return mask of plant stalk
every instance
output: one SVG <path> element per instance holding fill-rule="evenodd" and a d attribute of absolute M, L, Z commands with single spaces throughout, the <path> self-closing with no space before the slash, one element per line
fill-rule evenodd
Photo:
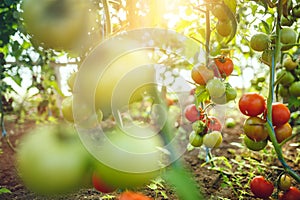
<path fill-rule="evenodd" d="M 103 5 L 105 17 L 105 26 L 106 28 L 105 33 L 105 37 L 109 37 L 107 36 L 111 35 L 112 31 L 111 18 L 110 13 L 108 0 L 103 0 L 102 3 L 103 1 Z"/>

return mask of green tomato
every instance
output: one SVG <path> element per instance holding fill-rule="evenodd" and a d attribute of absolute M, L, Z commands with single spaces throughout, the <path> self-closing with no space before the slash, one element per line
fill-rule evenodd
<path fill-rule="evenodd" d="M 296 43 L 297 39 L 297 34 L 293 29 L 289 28 L 282 28 L 281 31 L 280 40 L 283 45 L 291 45 Z M 283 51 L 291 49 L 294 46 L 290 46 L 286 47 L 282 47 L 281 51 L 282 49 Z"/>
<path fill-rule="evenodd" d="M 226 89 L 224 84 L 223 84 L 221 80 L 217 79 L 212 79 L 208 81 L 206 85 L 206 88 L 208 92 L 212 98 L 217 98 L 222 97 L 225 93 Z"/>
<path fill-rule="evenodd" d="M 281 97 L 288 97 L 289 95 L 289 88 L 282 86 L 284 85 L 279 84 L 278 93 L 279 93 Z"/>
<path fill-rule="evenodd" d="M 218 34 L 224 37 L 228 37 L 231 34 L 232 30 L 232 25 L 230 21 L 218 21 L 216 25 L 216 29 Z"/>
<path fill-rule="evenodd" d="M 219 147 L 222 142 L 222 135 L 220 131 L 213 131 L 209 133 L 207 133 L 207 134 L 203 136 L 203 143 L 206 147 L 211 148 L 215 148 Z"/>
<path fill-rule="evenodd" d="M 269 49 L 267 49 L 263 51 L 261 58 L 263 62 L 269 66 L 273 65 L 272 64 L 272 59 L 273 51 Z"/>
<path fill-rule="evenodd" d="M 245 135 L 243 141 L 244 139 L 244 143 L 247 148 L 254 151 L 259 151 L 265 148 L 267 144 L 268 139 L 267 141 L 267 139 L 259 141 L 258 142 L 254 141 Z"/>
<path fill-rule="evenodd" d="M 287 56 L 289 57 L 286 57 L 283 61 L 283 66 L 284 66 L 286 70 L 291 71 L 297 68 L 298 64 L 297 62 L 293 61 L 291 57 Z"/>
<path fill-rule="evenodd" d="M 284 70 L 280 70 L 282 71 L 278 71 L 276 75 L 276 78 L 279 79 L 280 79 L 279 82 L 280 83 L 285 86 L 288 86 L 292 84 L 295 80 L 295 78 L 291 72 Z"/>
<path fill-rule="evenodd" d="M 72 92 L 73 90 L 73 88 L 75 83 L 76 77 L 78 72 L 73 72 L 67 80 L 67 84 L 71 90 Z"/>
<path fill-rule="evenodd" d="M 61 106 L 62 113 L 65 120 L 69 122 L 74 122 L 73 111 L 73 96 L 69 96 L 64 99 L 63 100 Z"/>
<path fill-rule="evenodd" d="M 163 159 L 162 152 L 158 149 L 163 147 L 163 143 L 162 138 L 158 135 L 153 135 L 153 133 L 147 129 L 143 129 L 142 132 L 134 127 L 135 128 L 126 129 L 114 128 L 113 130 L 106 132 L 103 136 L 103 140 L 99 142 L 98 146 L 93 155 L 95 156 L 95 172 L 106 184 L 114 188 L 130 188 L 142 186 L 148 183 L 152 179 L 159 175 L 161 169 L 162 157 Z"/>
<path fill-rule="evenodd" d="M 291 179 L 288 175 L 284 174 L 282 175 L 281 175 L 279 179 L 279 183 L 278 185 L 280 190 L 281 190 L 285 191 L 289 189 L 291 185 Z"/>
<path fill-rule="evenodd" d="M 300 97 L 300 81 L 298 81 L 293 83 L 292 83 L 290 87 L 289 86 L 289 91 L 290 95 L 297 97 Z"/>
<path fill-rule="evenodd" d="M 39 194 L 48 195 L 62 194 L 65 193 L 72 192 L 80 188 L 85 184 L 84 182 L 87 178 L 91 178 L 89 175 L 89 170 L 92 159 L 90 155 L 82 145 L 75 130 L 69 126 L 61 124 L 57 125 L 53 125 L 41 126 L 30 132 L 21 139 L 16 156 L 16 165 L 20 176 L 26 187 L 27 187 L 32 191 Z"/>
<path fill-rule="evenodd" d="M 250 46 L 253 50 L 258 51 L 263 51 L 267 49 L 269 47 L 270 39 L 268 35 L 264 33 L 258 33 L 254 35 L 253 35 L 250 40 Z"/>
<path fill-rule="evenodd" d="M 189 136 L 189 141 L 192 146 L 196 147 L 200 147 L 203 143 L 203 137 L 198 134 L 197 135 L 195 131 L 192 131 Z"/>
<path fill-rule="evenodd" d="M 227 118 L 225 122 L 225 124 L 227 128 L 231 128 L 235 127 L 236 123 L 236 121 L 232 118 Z"/>

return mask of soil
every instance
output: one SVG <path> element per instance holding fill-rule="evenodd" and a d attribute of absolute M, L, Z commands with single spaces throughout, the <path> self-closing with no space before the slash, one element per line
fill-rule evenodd
<path fill-rule="evenodd" d="M 203 165 L 206 161 L 200 157 L 206 152 L 201 148 L 188 151 L 183 155 L 182 159 L 186 165 L 191 171 L 200 188 L 205 199 L 255 199 L 251 193 L 247 184 L 249 180 L 247 171 L 243 171 L 242 179 L 238 182 L 241 184 L 239 188 L 245 191 L 242 198 L 233 190 L 238 188 L 238 186 L 229 187 L 228 185 L 226 186 L 223 175 L 227 173 L 209 169 L 210 164 Z M 116 196 L 122 191 L 118 191 L 108 195 L 103 194 L 92 188 L 84 189 L 78 191 L 74 193 L 62 196 L 48 197 L 39 196 L 28 190 L 22 183 L 22 182 L 18 176 L 14 163 L 15 159 L 15 153 L 9 146 L 4 137 L 3 139 L 2 137 L 0 145 L 0 151 L 2 148 L 2 154 L 0 154 L 0 189 L 5 188 L 10 189 L 11 193 L 0 194 L 0 200 L 17 199 L 34 199 L 38 200 L 43 199 L 64 199 L 71 200 L 84 199 L 88 200 L 97 199 L 109 199 L 108 196 Z M 234 165 L 233 160 L 237 161 L 238 155 L 242 155 L 248 151 L 238 145 L 241 141 L 240 137 L 243 120 L 239 117 L 238 122 L 234 128 L 223 128 L 222 132 L 223 136 L 223 140 L 222 145 L 218 148 L 213 150 L 212 154 L 217 157 L 225 158 L 236 168 L 240 165 Z M 13 146 L 17 146 L 21 136 L 27 133 L 35 127 L 35 122 L 31 121 L 21 124 L 14 123 L 13 121 L 6 122 L 6 128 L 8 131 L 8 137 L 7 137 Z M 171 200 L 179 200 L 173 188 L 165 184 L 164 187 L 160 188 L 160 190 L 153 190 L 146 186 L 136 190 L 156 200 L 161 200 L 165 199 L 163 193 Z M 294 162 L 297 156 L 299 160 L 299 150 L 297 153 L 295 145 L 286 145 L 285 154 L 289 163 L 299 174 L 300 171 L 299 162 Z M 272 181 L 277 177 L 281 167 L 279 162 L 275 160 L 271 162 L 273 167 L 269 174 Z M 251 156 L 260 162 L 260 157 L 255 158 L 255 154 L 251 154 Z M 296 140 L 292 141 L 295 144 L 299 143 L 299 136 Z M 227 177 L 231 178 L 232 176 L 228 175 Z M 234 171 L 238 169 L 231 169 Z"/>

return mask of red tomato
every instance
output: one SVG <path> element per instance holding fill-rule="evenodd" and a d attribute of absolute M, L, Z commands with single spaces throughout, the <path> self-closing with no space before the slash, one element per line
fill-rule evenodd
<path fill-rule="evenodd" d="M 276 138 L 278 143 L 280 143 L 284 140 L 292 135 L 292 128 L 289 123 L 285 123 L 285 124 L 280 126 L 276 126 L 274 130 L 275 130 L 275 132 Z"/>
<path fill-rule="evenodd" d="M 266 108 L 266 103 L 264 97 L 258 93 L 250 92 L 251 93 L 247 93 L 243 94 L 239 101 L 239 108 L 241 112 L 245 115 L 250 116 L 256 116 L 262 114 Z"/>
<path fill-rule="evenodd" d="M 250 188 L 252 192 L 255 196 L 256 197 L 265 199 L 271 196 L 273 192 L 274 188 L 273 184 L 269 181 L 268 181 L 262 176 L 257 176 L 253 178 L 250 183 Z"/>
<path fill-rule="evenodd" d="M 300 200 L 300 190 L 295 187 L 291 187 L 278 199 L 283 200 Z"/>
<path fill-rule="evenodd" d="M 185 108 L 184 112 L 186 119 L 190 121 L 190 122 L 194 122 L 198 120 L 203 119 L 204 115 L 204 114 L 201 108 L 199 108 L 199 111 L 197 108 L 195 104 L 191 104 L 189 105 Z"/>
<path fill-rule="evenodd" d="M 208 120 L 209 120 L 207 124 L 208 129 L 211 131 L 221 131 L 222 127 L 222 125 L 220 121 L 217 117 L 212 116 L 208 116 Z"/>
<path fill-rule="evenodd" d="M 92 178 L 92 182 L 95 189 L 103 193 L 110 193 L 116 190 L 116 188 L 109 186 L 101 180 L 101 178 L 95 173 L 93 173 Z"/>
<path fill-rule="evenodd" d="M 218 68 L 219 72 L 221 76 L 221 77 L 225 77 L 231 75 L 234 66 L 232 61 L 231 59 L 224 56 L 220 56 L 216 58 L 215 57 L 214 61 L 216 65 Z"/>
<path fill-rule="evenodd" d="M 290 111 L 287 106 L 283 105 L 285 104 L 279 103 L 277 102 L 272 104 L 272 122 L 274 126 L 279 126 L 284 124 L 288 122 L 290 118 Z"/>
<path fill-rule="evenodd" d="M 121 194 L 118 198 L 117 200 L 153 200 L 153 199 L 144 195 L 143 194 L 130 191 L 126 191 L 122 193 Z"/>

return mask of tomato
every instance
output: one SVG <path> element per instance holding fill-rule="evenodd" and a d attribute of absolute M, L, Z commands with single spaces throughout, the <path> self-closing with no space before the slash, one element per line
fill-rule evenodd
<path fill-rule="evenodd" d="M 220 21 L 228 21 L 229 19 L 226 12 L 223 7 L 222 5 L 218 4 L 216 4 L 211 11 L 214 16 Z"/>
<path fill-rule="evenodd" d="M 186 119 L 190 121 L 190 122 L 194 122 L 200 119 L 203 119 L 204 115 L 204 113 L 203 113 L 201 108 L 199 108 L 199 111 L 197 108 L 195 104 L 191 104 L 185 107 L 184 112 Z"/>
<path fill-rule="evenodd" d="M 299 97 L 300 97 L 300 81 L 295 81 L 297 82 L 292 83 L 290 87 L 289 88 L 289 92 L 292 96 Z"/>
<path fill-rule="evenodd" d="M 203 143 L 206 147 L 211 148 L 215 148 L 219 147 L 222 142 L 222 135 L 220 131 L 213 131 L 209 133 L 208 133 L 203 136 Z"/>
<path fill-rule="evenodd" d="M 272 195 L 274 188 L 273 184 L 269 181 L 267 180 L 262 176 L 256 176 L 251 180 L 250 184 L 250 188 L 252 192 L 255 196 L 256 197 L 266 199 Z"/>
<path fill-rule="evenodd" d="M 278 93 L 279 93 L 281 97 L 289 97 L 289 88 L 286 87 L 280 84 L 278 89 Z M 291 87 L 293 85 L 292 83 Z"/>
<path fill-rule="evenodd" d="M 259 141 L 258 142 L 254 141 L 247 136 L 246 134 L 243 139 L 245 146 L 249 149 L 255 151 L 259 151 L 265 148 L 268 142 L 268 140 L 267 139 Z"/>
<path fill-rule="evenodd" d="M 153 200 L 153 199 L 144 195 L 143 194 L 130 191 L 126 191 L 122 193 L 121 193 L 119 197 L 118 196 L 117 200 Z"/>
<path fill-rule="evenodd" d="M 155 134 L 155 133 L 146 128 L 140 129 L 136 127 L 129 127 L 121 129 L 117 127 L 104 133 L 103 138 L 93 155 L 97 158 L 94 163 L 94 168 L 96 172 L 106 184 L 114 188 L 118 188 L 122 189 L 136 187 L 145 185 L 152 179 L 158 176 L 161 170 L 162 152 L 158 149 L 164 146 L 162 139 L 159 134 Z"/>
<path fill-rule="evenodd" d="M 232 128 L 236 126 L 236 122 L 234 118 L 229 117 L 229 118 L 226 119 L 225 124 L 227 128 Z"/>
<path fill-rule="evenodd" d="M 69 50 L 75 47 L 77 44 L 88 31 L 86 26 L 89 23 L 87 14 L 90 6 L 90 2 L 83 0 L 76 1 L 72 0 L 59 1 L 39 0 L 25 0 L 22 4 L 23 13 L 22 14 L 27 31 L 32 35 L 33 39 L 39 43 L 43 46 L 47 48 L 52 48 L 58 50 Z"/>
<path fill-rule="evenodd" d="M 236 98 L 237 94 L 236 90 L 230 86 L 228 88 L 227 84 L 225 87 L 226 87 L 225 91 L 225 95 L 222 96 L 218 98 L 214 98 L 212 97 L 211 99 L 214 103 L 219 104 L 225 104 L 232 100 L 234 100 Z"/>
<path fill-rule="evenodd" d="M 293 75 L 290 71 L 282 70 L 278 71 L 276 74 L 276 78 L 279 79 L 280 79 L 279 82 L 280 83 L 285 86 L 289 86 L 290 85 L 295 81 L 295 77 Z"/>
<path fill-rule="evenodd" d="M 232 60 L 230 58 L 222 56 L 220 56 L 216 58 L 215 57 L 214 61 L 222 77 L 231 75 L 231 74 L 233 71 L 234 66 Z"/>
<path fill-rule="evenodd" d="M 292 17 L 288 16 L 289 17 L 282 16 L 281 21 L 281 25 L 284 26 L 292 26 L 293 22 L 294 24 L 294 19 Z"/>
<path fill-rule="evenodd" d="M 193 131 L 195 131 L 195 133 L 201 135 L 205 135 L 207 133 L 208 129 L 208 128 L 204 121 L 200 120 L 196 120 L 198 121 L 193 122 L 192 127 Z"/>
<path fill-rule="evenodd" d="M 196 147 L 200 147 L 203 143 L 203 137 L 195 132 L 196 131 L 192 131 L 189 136 L 189 142 L 192 146 Z"/>
<path fill-rule="evenodd" d="M 241 112 L 245 115 L 250 116 L 256 116 L 262 114 L 266 108 L 266 103 L 264 97 L 261 95 L 260 94 L 251 92 L 252 93 L 247 93 L 243 94 L 239 101 L 239 108 Z"/>
<path fill-rule="evenodd" d="M 30 132 L 22 138 L 18 147 L 16 165 L 21 178 L 25 185 L 27 187 L 32 191 L 39 194 L 48 195 L 52 195 L 72 192 L 82 187 L 89 171 L 92 158 L 85 148 L 82 144 L 74 128 L 64 124 L 54 125 L 40 126 Z"/>
<path fill-rule="evenodd" d="M 225 93 L 226 89 L 225 86 L 220 79 L 212 79 L 208 81 L 206 85 L 206 88 L 208 92 L 212 99 L 213 98 L 217 98 L 222 97 Z"/>
<path fill-rule="evenodd" d="M 280 200 L 300 200 L 300 190 L 295 187 L 291 187 L 281 196 Z"/>
<path fill-rule="evenodd" d="M 104 182 L 101 179 L 97 174 L 98 173 L 93 173 L 92 178 L 93 187 L 97 190 L 103 193 L 110 193 L 116 190 L 116 188 L 109 186 Z"/>
<path fill-rule="evenodd" d="M 258 142 L 264 140 L 268 138 L 268 134 L 267 130 L 265 126 L 266 121 L 258 117 L 249 117 L 244 123 L 243 128 L 244 132 L 248 137 L 254 141 Z"/>
<path fill-rule="evenodd" d="M 297 34 L 293 29 L 289 28 L 282 28 L 281 31 L 280 40 L 283 45 L 291 45 L 296 43 L 297 39 Z M 290 46 L 286 47 L 282 47 L 281 51 L 282 49 L 283 51 L 291 49 L 294 46 Z"/>
<path fill-rule="evenodd" d="M 208 119 L 207 126 L 210 131 L 221 131 L 222 127 L 222 125 L 220 121 L 217 117 L 213 116 L 208 116 L 207 119 Z M 206 120 L 203 121 L 206 122 Z"/>
<path fill-rule="evenodd" d="M 276 138 L 278 143 L 280 143 L 284 140 L 292 135 L 292 128 L 289 123 L 285 123 L 285 124 L 278 126 L 276 126 L 274 130 L 275 130 Z"/>
<path fill-rule="evenodd" d="M 207 68 L 206 66 L 202 65 L 196 65 L 198 66 L 194 66 L 191 72 L 191 76 L 195 83 L 202 85 L 206 85 L 206 83 L 210 80 L 214 78 L 214 74 L 213 70 Z"/>
<path fill-rule="evenodd" d="M 272 122 L 274 126 L 279 126 L 284 124 L 288 122 L 290 118 L 290 111 L 288 107 L 281 103 L 277 102 L 276 102 L 272 104 Z"/>
<path fill-rule="evenodd" d="M 289 57 L 286 57 L 283 61 L 283 66 L 284 66 L 286 70 L 291 71 L 295 69 L 298 65 L 298 63 L 292 60 L 292 58 L 288 56 Z"/>
<path fill-rule="evenodd" d="M 232 30 L 232 26 L 231 21 L 221 21 L 219 20 L 216 25 L 216 30 L 218 34 L 224 37 L 228 37 L 231 34 Z"/>
<path fill-rule="evenodd" d="M 250 40 L 250 46 L 253 50 L 258 51 L 262 51 L 266 50 L 269 46 L 270 42 L 271 42 L 269 36 L 267 34 L 263 33 L 258 33 L 254 35 L 253 35 Z"/>
<path fill-rule="evenodd" d="M 291 185 L 291 179 L 288 175 L 284 174 L 280 176 L 279 181 L 279 185 L 278 185 L 280 190 L 284 190 L 284 191 L 289 189 Z"/>
<path fill-rule="evenodd" d="M 69 122 L 74 122 L 73 111 L 73 96 L 69 96 L 64 99 L 63 100 L 61 106 L 62 113 L 65 120 Z"/>

